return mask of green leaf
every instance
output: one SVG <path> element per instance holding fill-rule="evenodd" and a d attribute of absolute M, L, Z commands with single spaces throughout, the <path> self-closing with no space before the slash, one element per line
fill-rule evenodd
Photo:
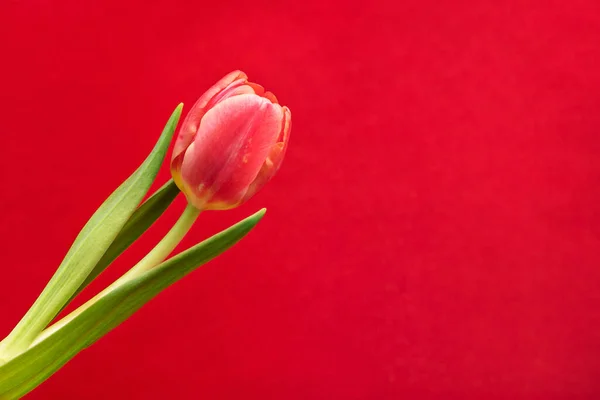
<path fill-rule="evenodd" d="M 28 393 L 50 376 L 83 349 L 89 346 L 125 320 L 160 292 L 192 271 L 225 251 L 239 241 L 255 226 L 265 213 L 264 209 L 229 228 L 168 260 L 156 267 L 131 280 L 124 283 L 106 294 L 64 326 L 6 364 L 0 367 L 0 400 L 10 400 L 18 398 Z"/>
<path fill-rule="evenodd" d="M 171 115 L 156 145 L 145 161 L 98 209 L 81 231 L 58 269 L 36 301 L 16 327 L 0 345 L 0 362 L 8 360 L 27 348 L 38 334 L 46 327 L 78 289 L 92 271 L 145 196 L 155 178 L 164 158 L 181 113 L 182 105 L 180 104 Z"/>
<path fill-rule="evenodd" d="M 132 244 L 148 229 L 153 225 L 156 220 L 160 217 L 173 201 L 180 192 L 172 179 L 159 189 L 138 208 L 134 212 L 129 219 L 100 260 L 86 278 L 72 297 L 66 304 L 69 304 L 72 299 L 76 296 L 91 282 L 98 276 L 119 256 Z"/>

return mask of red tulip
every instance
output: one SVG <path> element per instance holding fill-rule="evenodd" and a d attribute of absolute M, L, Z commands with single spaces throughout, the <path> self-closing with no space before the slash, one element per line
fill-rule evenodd
<path fill-rule="evenodd" d="M 280 106 L 275 96 L 257 84 L 248 82 L 246 74 L 240 71 L 234 71 L 223 78 L 200 97 L 186 117 L 179 132 L 174 148 L 171 166 L 171 171 L 175 182 L 191 204 L 202 210 L 220 210 L 234 208 L 253 196 L 278 170 L 284 157 L 291 130 L 291 114 L 289 108 Z"/>

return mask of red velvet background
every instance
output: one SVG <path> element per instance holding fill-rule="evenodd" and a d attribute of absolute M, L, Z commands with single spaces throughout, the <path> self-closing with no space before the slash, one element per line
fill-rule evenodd
<path fill-rule="evenodd" d="M 195 243 L 264 206 L 270 210 L 254 232 L 232 250 L 168 290 L 124 324 L 77 357 L 28 398 L 39 399 L 598 399 L 600 392 L 600 4 L 595 0 L 545 1 L 265 1 L 155 1 L 3 0 L 0 4 L 0 119 L 1 245 L 0 336 L 7 334 L 48 280 L 77 233 L 96 207 L 144 159 L 173 108 L 182 100 L 189 108 L 203 91 L 230 70 L 240 68 L 276 94 L 294 113 L 290 150 L 278 176 L 250 202 L 236 210 L 203 214 L 184 245 Z M 93 292 L 119 275 L 163 234 L 183 207 L 182 201 L 92 288 Z M 165 167 L 160 182 L 169 178 Z"/>

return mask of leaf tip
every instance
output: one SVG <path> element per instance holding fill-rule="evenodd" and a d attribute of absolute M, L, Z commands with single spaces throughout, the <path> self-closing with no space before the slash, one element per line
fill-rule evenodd
<path fill-rule="evenodd" d="M 181 103 L 179 103 L 173 112 L 173 116 L 177 119 L 175 120 L 178 121 L 182 113 L 184 103 L 183 105 L 182 101 Z"/>
<path fill-rule="evenodd" d="M 252 227 L 256 226 L 264 216 L 266 212 L 266 208 L 261 209 L 255 213 L 247 217 L 244 221 L 245 221 L 250 223 Z"/>
<path fill-rule="evenodd" d="M 266 208 L 263 208 L 256 213 L 255 212 L 255 217 L 259 219 L 260 221 L 265 214 L 267 210 Z"/>

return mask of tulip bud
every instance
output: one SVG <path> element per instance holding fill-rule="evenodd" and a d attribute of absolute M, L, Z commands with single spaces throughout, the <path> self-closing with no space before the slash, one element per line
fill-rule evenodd
<path fill-rule="evenodd" d="M 291 128 L 291 114 L 289 108 L 280 106 L 275 96 L 257 84 L 248 82 L 246 74 L 240 71 L 235 71 L 227 75 L 202 95 L 189 112 L 181 127 L 174 147 L 171 165 L 171 171 L 175 182 L 191 204 L 202 210 L 222 210 L 236 207 L 254 195 L 278 170 L 285 154 Z"/>

